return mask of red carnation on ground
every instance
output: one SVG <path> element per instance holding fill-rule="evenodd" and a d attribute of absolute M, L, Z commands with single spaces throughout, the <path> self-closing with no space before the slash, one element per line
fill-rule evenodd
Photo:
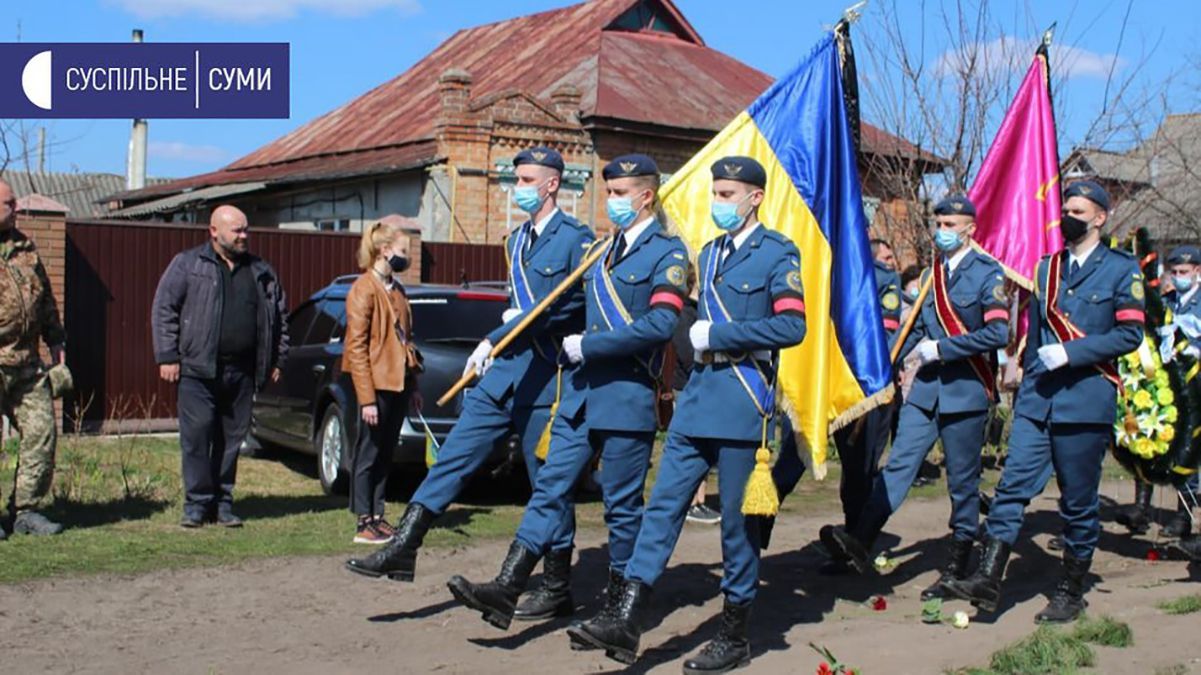
<path fill-rule="evenodd" d="M 882 596 L 877 595 L 871 597 L 868 602 L 868 604 L 873 611 L 885 611 L 887 608 L 887 600 Z"/>
<path fill-rule="evenodd" d="M 1161 556 L 1160 552 L 1156 548 L 1152 548 L 1147 551 L 1146 556 L 1146 560 L 1152 562 L 1156 562 L 1160 560 Z"/>

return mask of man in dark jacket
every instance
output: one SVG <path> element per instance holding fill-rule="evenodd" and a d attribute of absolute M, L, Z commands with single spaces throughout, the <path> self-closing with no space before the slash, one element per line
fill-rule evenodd
<path fill-rule="evenodd" d="M 163 381 L 178 383 L 178 411 L 185 497 L 181 525 L 191 529 L 208 522 L 239 528 L 243 522 L 232 512 L 232 492 L 235 480 L 238 450 L 248 431 L 253 393 L 266 384 L 268 376 L 276 382 L 288 351 L 285 296 L 275 272 L 268 263 L 248 253 L 247 239 L 248 221 L 243 211 L 225 204 L 213 211 L 210 227 L 211 242 L 177 254 L 163 274 L 156 291 L 151 317 L 156 361 Z"/>

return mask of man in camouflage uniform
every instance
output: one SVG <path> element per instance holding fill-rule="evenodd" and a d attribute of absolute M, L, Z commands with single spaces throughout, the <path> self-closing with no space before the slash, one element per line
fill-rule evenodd
<path fill-rule="evenodd" d="M 45 340 L 55 364 L 63 363 L 65 335 L 50 284 L 34 243 L 15 227 L 16 200 L 11 186 L 0 180 L 0 406 L 21 435 L 14 490 L 9 499 L 14 533 L 45 535 L 58 534 L 63 527 L 38 513 L 37 509 L 47 504 L 52 480 L 56 438 L 56 428 L 49 380 L 39 354 L 38 340 Z M 0 526 L 0 540 L 7 536 Z"/>

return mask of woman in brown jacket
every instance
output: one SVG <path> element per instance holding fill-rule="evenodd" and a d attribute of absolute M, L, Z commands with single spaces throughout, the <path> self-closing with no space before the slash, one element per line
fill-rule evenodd
<path fill-rule="evenodd" d="M 383 544 L 391 538 L 395 531 L 384 518 L 386 483 L 402 424 L 410 406 L 421 408 L 420 395 L 416 388 L 416 377 L 421 368 L 419 354 L 412 343 L 412 315 L 403 287 L 394 276 L 409 267 L 408 238 L 402 231 L 399 217 L 388 216 L 364 229 L 358 254 L 359 265 L 364 271 L 352 286 L 346 301 L 347 322 L 342 368 L 351 375 L 362 421 L 352 459 L 351 492 L 351 509 L 358 517 L 354 543 Z"/>

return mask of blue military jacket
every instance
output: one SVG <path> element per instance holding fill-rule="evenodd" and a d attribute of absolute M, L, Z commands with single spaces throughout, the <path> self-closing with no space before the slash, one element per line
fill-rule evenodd
<path fill-rule="evenodd" d="M 952 414 L 987 411 L 991 403 L 986 388 L 966 357 L 982 354 L 990 365 L 990 372 L 995 371 L 995 352 L 1008 342 L 1008 313 L 1002 268 L 994 259 L 973 249 L 969 251 L 950 275 L 947 286 L 952 305 L 968 333 L 955 337 L 948 337 L 938 317 L 933 287 L 928 293 L 913 327 L 900 353 L 907 354 L 920 341 L 927 338 L 937 340 L 941 359 L 919 369 L 905 401 L 925 410 Z M 923 275 L 923 284 L 930 270 Z"/>
<path fill-rule="evenodd" d="M 651 431 L 656 429 L 656 380 L 660 376 L 663 348 L 674 332 L 687 290 L 689 260 L 686 247 L 679 238 L 668 234 L 658 222 L 652 221 L 625 250 L 620 259 L 614 259 L 615 249 L 606 242 L 609 250 L 604 259 L 612 289 L 631 319 L 629 325 L 604 312 L 601 303 L 606 285 L 594 266 L 585 273 L 586 329 L 581 346 L 585 361 L 572 379 L 570 391 L 565 391 L 558 413 L 571 420 L 586 409 L 589 428 L 598 430 Z"/>
<path fill-rule="evenodd" d="M 1190 315 L 1201 320 L 1201 289 L 1198 289 L 1190 295 L 1182 305 L 1180 302 L 1180 298 L 1185 295 L 1175 291 L 1165 294 L 1164 299 L 1165 303 L 1175 316 Z"/>
<path fill-rule="evenodd" d="M 878 299 L 880 304 L 884 328 L 890 339 L 899 328 L 901 307 L 900 296 L 900 279 L 898 274 L 878 261 L 874 261 L 874 273 Z"/>
<path fill-rule="evenodd" d="M 582 287 L 578 285 L 558 299 L 514 341 L 512 345 L 498 357 L 477 385 L 498 401 L 512 394 L 514 406 L 540 406 L 553 404 L 556 394 L 557 352 L 562 336 L 582 332 L 584 321 L 584 295 Z M 552 217 L 541 234 L 524 255 L 525 276 L 536 302 L 541 300 L 560 284 L 580 263 L 595 238 L 591 230 L 558 210 Z M 492 331 L 486 338 L 495 345 L 522 319 L 518 316 Z M 514 260 L 514 245 L 519 237 L 511 236 L 505 244 L 509 260 Z"/>
<path fill-rule="evenodd" d="M 791 240 L 759 224 L 736 251 L 718 265 L 713 286 L 730 315 L 730 321 L 712 324 L 709 337 L 711 351 L 737 358 L 755 358 L 755 351 L 771 352 L 768 358 L 760 362 L 761 370 L 772 380 L 775 376 L 775 351 L 801 343 L 806 332 L 799 254 Z M 734 370 L 734 363 L 702 360 L 697 362 L 676 406 L 671 429 L 687 436 L 757 442 L 761 438 L 763 418 Z M 721 254 L 727 235 L 723 235 L 705 245 L 698 257 L 697 274 L 702 291 L 698 311 L 699 320 L 713 320 L 709 313 L 703 280 L 709 257 Z"/>
<path fill-rule="evenodd" d="M 1113 360 L 1136 349 L 1143 338 L 1144 308 L 1144 280 L 1132 255 L 1099 244 L 1085 261 L 1079 272 L 1069 281 L 1069 257 L 1066 251 L 1055 254 L 1063 256 L 1059 308 L 1069 320 L 1084 333 L 1083 337 L 1064 344 L 1069 364 L 1051 372 L 1046 371 L 1037 353 L 1040 346 L 1060 343 L 1046 322 L 1044 308 L 1049 257 L 1043 257 L 1036 269 L 1036 292 L 1029 306 L 1029 328 L 1023 363 L 1024 373 L 1015 404 L 1015 414 L 1035 420 L 1056 423 L 1088 423 L 1112 425 L 1115 417 L 1116 387 L 1097 370 L 1096 365 Z"/>

